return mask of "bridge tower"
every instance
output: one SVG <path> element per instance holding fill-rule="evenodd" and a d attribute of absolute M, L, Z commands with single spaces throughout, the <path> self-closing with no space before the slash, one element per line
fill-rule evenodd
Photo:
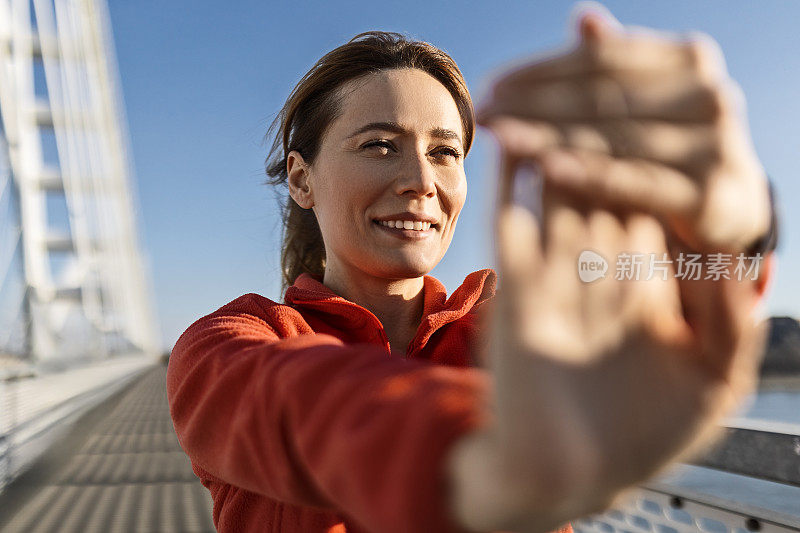
<path fill-rule="evenodd" d="M 128 155 L 128 141 L 107 9 L 103 0 L 0 0 L 0 211 L 0 353 L 43 366 L 67 367 L 81 361 L 138 353 L 155 355 L 159 349 L 148 275 L 139 244 L 136 221 L 137 203 L 132 185 L 132 168 Z"/>

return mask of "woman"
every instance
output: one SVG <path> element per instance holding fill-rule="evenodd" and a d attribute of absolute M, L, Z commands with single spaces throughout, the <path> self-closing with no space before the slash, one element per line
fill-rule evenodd
<path fill-rule="evenodd" d="M 298 84 L 280 114 L 268 171 L 273 183 L 288 186 L 282 261 L 286 289 L 283 304 L 249 293 L 192 324 L 177 342 L 169 363 L 167 387 L 174 427 L 195 471 L 214 499 L 214 523 L 220 531 L 522 531 L 571 530 L 567 521 L 606 508 L 627 489 L 674 460 L 698 452 L 716 433 L 714 425 L 752 389 L 761 340 L 750 311 L 766 285 L 766 275 L 750 282 L 665 279 L 581 283 L 575 275 L 576 257 L 586 248 L 608 257 L 625 250 L 675 254 L 689 248 L 706 252 L 745 250 L 765 234 L 769 219 L 766 186 L 746 138 L 746 125 L 716 97 L 725 92 L 692 45 L 655 36 L 628 35 L 603 15 L 589 14 L 580 21 L 581 42 L 574 52 L 514 71 L 500 82 L 479 117 L 495 134 L 504 153 L 496 225 L 502 289 L 495 295 L 493 270 L 475 271 L 448 297 L 442 284 L 426 274 L 441 260 L 452 238 L 468 189 L 462 161 L 472 142 L 474 119 L 470 96 L 457 66 L 445 53 L 429 45 L 378 32 L 364 34 L 324 56 Z M 512 178 L 519 164 L 537 162 L 547 182 L 541 231 L 530 212 L 511 204 Z M 621 132 L 635 123 L 648 138 L 622 141 L 605 129 L 611 117 Z M 620 100 L 601 95 L 611 81 Z M 634 183 L 628 178 L 632 168 L 647 178 Z M 640 62 L 618 70 L 614 61 Z"/>

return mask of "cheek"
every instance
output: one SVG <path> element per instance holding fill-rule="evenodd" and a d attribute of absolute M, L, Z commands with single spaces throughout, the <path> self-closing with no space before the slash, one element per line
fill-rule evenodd
<path fill-rule="evenodd" d="M 455 222 L 465 203 L 467 194 L 467 179 L 463 175 L 458 179 L 453 181 L 449 189 L 443 189 L 442 195 L 444 206 L 447 210 L 452 221 Z"/>
<path fill-rule="evenodd" d="M 378 184 L 379 180 L 375 179 L 375 172 L 371 172 L 362 165 L 348 164 L 344 162 L 332 162 L 318 169 L 318 185 L 315 191 L 315 201 L 320 222 L 329 228 L 337 227 L 337 231 L 343 228 L 348 229 L 348 234 L 353 234 L 354 226 L 361 222 L 372 199 L 378 192 Z"/>

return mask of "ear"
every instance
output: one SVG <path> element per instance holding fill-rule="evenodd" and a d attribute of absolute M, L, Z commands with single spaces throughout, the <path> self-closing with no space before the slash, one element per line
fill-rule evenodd
<path fill-rule="evenodd" d="M 287 170 L 287 181 L 290 195 L 301 208 L 309 209 L 314 206 L 313 194 L 309 180 L 309 166 L 304 160 L 301 154 L 296 151 L 291 151 L 287 156 L 286 160 Z"/>

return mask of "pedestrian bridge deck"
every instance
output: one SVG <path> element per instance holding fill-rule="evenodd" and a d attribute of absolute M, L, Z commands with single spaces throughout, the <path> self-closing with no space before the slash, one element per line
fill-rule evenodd
<path fill-rule="evenodd" d="M 179 446 L 169 414 L 165 386 L 166 366 L 158 365 L 147 370 L 121 392 L 84 415 L 62 439 L 0 495 L 0 531 L 42 533 L 157 531 L 162 532 L 215 532 L 211 517 L 211 497 L 192 471 L 188 459 Z"/>
<path fill-rule="evenodd" d="M 169 414 L 165 386 L 166 366 L 150 366 L 120 391 L 82 416 L 35 464 L 0 493 L 0 532 L 66 533 L 79 532 L 213 532 L 210 494 L 198 481 L 178 443 Z M 721 448 L 695 465 L 676 465 L 676 471 L 646 485 L 622 508 L 572 522 L 577 533 L 625 531 L 690 533 L 701 530 L 711 532 L 773 532 L 800 531 L 800 484 L 796 467 L 800 425 L 749 420 L 729 420 L 730 435 Z M 753 478 L 753 468 L 761 474 Z"/>

